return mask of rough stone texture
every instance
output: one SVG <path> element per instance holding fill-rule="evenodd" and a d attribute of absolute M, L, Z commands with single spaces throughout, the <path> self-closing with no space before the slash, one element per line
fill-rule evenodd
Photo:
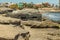
<path fill-rule="evenodd" d="M 60 24 L 52 22 L 52 21 L 47 20 L 45 21 L 40 21 L 42 22 L 36 21 L 24 21 L 21 23 L 27 26 L 29 26 L 33 28 L 60 28 Z"/>
<path fill-rule="evenodd" d="M 25 39 L 25 37 L 27 37 L 27 34 L 29 38 L 29 34 L 27 30 L 25 30 L 17 26 L 17 27 L 14 27 L 14 25 L 2 25 L 2 24 L 0 24 L 0 38 L 1 38 L 1 40 L 7 39 L 8 40 L 8 39 L 11 39 L 11 40 L 16 40 L 18 36 L 19 37 L 19 35 L 20 35 L 22 38 Z M 18 34 L 20 34 L 18 35 Z M 25 36 L 24 35 L 25 35 Z M 24 36 L 24 37 L 23 37 Z M 19 40 L 20 40 L 20 39 Z"/>
<path fill-rule="evenodd" d="M 30 28 L 30 26 L 24 26 L 28 28 L 25 29 L 29 30 L 31 35 L 30 40 L 60 40 L 60 34 L 59 36 L 60 32 L 60 29 L 50 28 Z"/>
<path fill-rule="evenodd" d="M 30 13 L 28 14 L 34 13 L 38 13 L 38 10 L 32 9 L 27 9 L 29 10 L 25 9 L 23 10 L 18 10 L 14 11 L 11 13 L 9 14 L 16 15 L 23 14 L 27 14 Z"/>
<path fill-rule="evenodd" d="M 11 24 L 20 25 L 21 21 L 22 20 L 14 18 L 6 17 L 0 16 L 0 24 Z"/>
<path fill-rule="evenodd" d="M 0 17 L 0 20 L 2 20 L 0 21 L 0 40 L 16 40 L 17 36 L 19 36 L 17 40 L 29 40 L 29 32 L 31 33 L 31 37 L 30 37 L 30 40 L 60 40 L 60 29 L 53 29 L 53 28 L 59 28 L 60 27 L 60 24 L 57 23 L 54 23 L 55 22 L 49 21 L 48 19 L 47 21 L 45 20 L 45 21 L 42 21 L 40 22 L 40 21 L 31 21 L 31 20 L 30 21 L 22 21 L 22 24 L 26 27 L 26 30 L 25 30 L 19 27 L 19 26 L 15 26 L 16 24 L 20 24 L 20 19 L 16 19 L 16 18 L 10 18 L 10 17 Z M 12 25 L 5 25 L 5 24 L 12 24 Z M 41 28 L 41 29 L 35 29 L 35 28 Z M 24 10 L 24 12 L 22 11 L 23 13 L 27 11 Z M 18 12 L 18 16 L 20 13 L 19 13 L 20 11 Z M 17 13 L 15 15 L 13 14 L 15 17 Z M 31 13 L 30 11 L 28 13 Z M 34 11 L 32 10 L 33 12 L 32 13 L 33 13 Z M 15 24 L 14 26 L 13 24 Z M 27 32 L 26 30 L 28 30 Z M 33 28 L 30 27 L 33 27 Z M 52 28 L 50 29 L 50 28 Z M 30 31 L 28 32 L 28 31 Z M 15 24 L 16 23 L 16 24 Z M 28 28 L 29 27 L 29 28 Z M 34 29 L 33 28 L 34 28 Z M 20 35 L 21 34 L 21 35 Z"/>
<path fill-rule="evenodd" d="M 27 18 L 29 14 L 30 15 L 34 14 L 32 15 L 39 14 L 39 11 L 35 9 L 24 9 L 22 10 L 18 10 L 11 12 L 13 13 L 9 13 L 5 16 L 16 17 L 14 18 L 19 18 L 21 14 L 22 15 L 23 13 L 23 15 L 27 15 Z"/>
<path fill-rule="evenodd" d="M 29 39 L 29 35 L 31 34 L 28 33 L 30 32 L 22 28 L 21 21 L 22 20 L 14 18 L 8 17 L 0 16 L 0 40 L 21 40 L 19 39 L 24 40 L 25 40 Z"/>

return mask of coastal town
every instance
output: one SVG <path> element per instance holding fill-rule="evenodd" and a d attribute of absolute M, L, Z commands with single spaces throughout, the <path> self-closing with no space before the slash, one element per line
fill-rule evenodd
<path fill-rule="evenodd" d="M 60 5 L 59 7 L 60 3 L 60 0 L 59 1 L 59 5 L 51 4 L 48 2 L 46 2 L 35 4 L 32 2 L 28 3 L 24 2 L 15 3 L 11 2 L 8 2 L 0 3 L 0 40 L 60 40 Z"/>

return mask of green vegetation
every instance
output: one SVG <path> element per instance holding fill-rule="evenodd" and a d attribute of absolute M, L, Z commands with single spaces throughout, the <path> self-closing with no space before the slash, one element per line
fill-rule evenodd
<path fill-rule="evenodd" d="M 24 4 L 22 3 L 18 3 L 20 4 L 17 4 L 19 9 L 23 9 L 24 8 Z"/>
<path fill-rule="evenodd" d="M 40 4 L 34 4 L 33 2 L 29 3 L 25 3 L 19 2 L 21 3 L 11 5 L 8 7 L 15 9 L 19 9 L 28 8 L 32 8 L 36 9 L 41 8 L 48 8 L 46 7 L 50 8 L 55 6 L 48 3 L 49 2 Z"/>
<path fill-rule="evenodd" d="M 16 4 L 12 4 L 14 5 L 10 5 L 9 8 L 16 9 L 18 9 L 18 5 Z"/>

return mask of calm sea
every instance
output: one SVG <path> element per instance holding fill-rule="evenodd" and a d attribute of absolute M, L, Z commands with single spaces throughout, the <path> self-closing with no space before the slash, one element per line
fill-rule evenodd
<path fill-rule="evenodd" d="M 56 22 L 60 22 L 60 13 L 46 13 L 42 14 L 42 17 L 46 17 L 48 19 Z"/>

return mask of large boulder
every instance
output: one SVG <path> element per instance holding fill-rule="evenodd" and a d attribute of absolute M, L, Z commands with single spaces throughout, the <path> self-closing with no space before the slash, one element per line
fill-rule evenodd
<path fill-rule="evenodd" d="M 27 14 L 32 15 L 30 14 L 35 14 L 39 13 L 39 11 L 35 9 L 25 9 L 21 10 L 17 10 L 12 12 L 13 13 L 9 13 L 5 16 L 15 17 L 16 18 L 20 18 L 18 17 L 22 14 Z"/>
<path fill-rule="evenodd" d="M 32 28 L 60 28 L 60 24 L 52 22 L 53 21 L 47 20 L 45 21 L 40 21 L 42 22 L 36 21 L 24 21 L 21 23 L 27 26 L 30 26 Z"/>
<path fill-rule="evenodd" d="M 0 14 L 4 14 L 8 12 L 12 12 L 14 10 L 9 8 L 3 7 L 1 7 L 0 10 Z"/>
<path fill-rule="evenodd" d="M 40 25 L 40 27 L 45 28 L 59 28 L 60 24 L 53 22 L 49 20 L 44 20 L 46 21 L 42 21 Z"/>
<path fill-rule="evenodd" d="M 25 40 L 29 39 L 29 34 L 30 36 L 29 32 L 19 27 L 14 27 L 14 25 L 6 25 L 0 24 L 0 40 Z"/>
<path fill-rule="evenodd" d="M 21 24 L 21 20 L 19 19 L 7 17 L 0 16 L 0 24 L 9 24 L 20 25 Z"/>
<path fill-rule="evenodd" d="M 37 21 L 27 20 L 29 21 L 22 21 L 22 24 L 28 26 L 39 25 L 40 25 L 41 22 Z"/>

